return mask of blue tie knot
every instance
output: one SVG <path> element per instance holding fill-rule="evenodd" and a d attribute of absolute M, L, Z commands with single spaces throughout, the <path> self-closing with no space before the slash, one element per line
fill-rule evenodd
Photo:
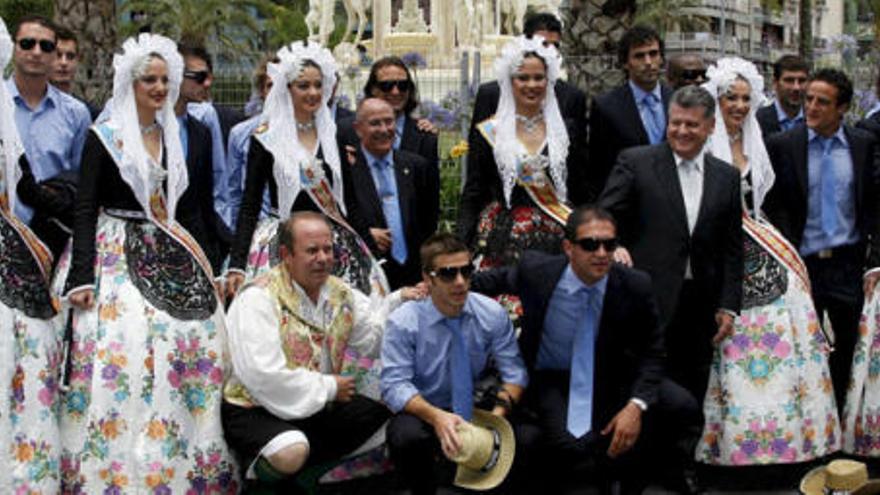
<path fill-rule="evenodd" d="M 833 136 L 829 138 L 823 138 L 822 141 L 823 150 L 823 154 L 827 155 L 831 153 L 833 149 L 835 143 L 837 139 L 836 136 Z"/>

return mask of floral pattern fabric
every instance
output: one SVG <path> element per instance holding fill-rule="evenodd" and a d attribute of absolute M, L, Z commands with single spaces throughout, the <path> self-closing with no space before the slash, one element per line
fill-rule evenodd
<path fill-rule="evenodd" d="M 151 302 L 132 279 L 152 271 L 131 270 L 133 256 L 142 256 L 127 236 L 146 233 L 130 227 L 130 222 L 102 214 L 97 221 L 95 307 L 88 311 L 74 311 L 73 336 L 69 351 L 69 388 L 61 402 L 61 482 L 64 493 L 210 493 L 219 494 L 236 493 L 240 487 L 236 464 L 223 438 L 220 417 L 221 389 L 227 370 L 225 326 L 220 305 L 202 299 L 203 310 L 211 310 L 204 319 L 180 319 Z M 64 256 L 59 265 L 55 286 L 61 288 L 69 266 L 69 255 Z M 156 258 L 142 258 L 145 266 Z"/>
<path fill-rule="evenodd" d="M 58 373 L 61 367 L 62 355 L 58 329 L 61 318 L 41 319 L 29 316 L 23 311 L 0 302 L 0 467 L 0 494 L 58 493 L 60 485 L 59 467 L 61 448 L 58 425 L 59 385 Z M 42 282 L 43 291 L 48 292 L 45 282 Z M 10 258 L 4 258 L 4 265 Z"/>
<path fill-rule="evenodd" d="M 763 246 L 745 229 L 746 251 L 751 253 L 752 270 L 746 265 L 745 294 L 754 293 L 754 287 L 774 287 L 777 297 L 765 303 L 754 298 L 735 320 L 734 333 L 716 348 L 704 404 L 705 426 L 696 454 L 698 461 L 718 465 L 754 465 L 804 462 L 837 451 L 840 447 L 841 435 L 828 364 L 829 345 L 820 327 L 808 288 L 793 271 L 769 255 L 757 253 Z M 782 236 L 766 224 L 760 224 L 763 230 L 777 236 Z M 768 280 L 767 277 L 785 277 L 785 281 Z"/>
<path fill-rule="evenodd" d="M 847 452 L 858 456 L 880 457 L 880 285 L 878 285 L 870 298 L 866 299 L 860 320 L 858 338 L 854 352 L 851 380 L 848 388 L 843 416 L 843 449 Z"/>
<path fill-rule="evenodd" d="M 0 280 L 0 302 L 8 307 L 18 310 L 32 318 L 44 320 L 53 317 L 56 311 L 44 276 L 37 262 L 30 251 L 26 242 L 12 225 L 5 214 L 0 214 Z M 18 228 L 26 228 L 22 225 Z"/>

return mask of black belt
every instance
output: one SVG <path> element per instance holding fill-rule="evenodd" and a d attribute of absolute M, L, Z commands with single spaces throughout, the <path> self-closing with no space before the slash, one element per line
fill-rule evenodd
<path fill-rule="evenodd" d="M 837 259 L 847 257 L 859 257 L 864 256 L 864 246 L 860 243 L 855 244 L 850 244 L 821 250 L 805 257 L 808 260 L 822 260 Z"/>

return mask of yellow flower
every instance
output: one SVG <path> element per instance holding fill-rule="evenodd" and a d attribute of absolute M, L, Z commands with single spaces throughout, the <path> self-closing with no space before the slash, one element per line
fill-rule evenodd
<path fill-rule="evenodd" d="M 117 474 L 112 477 L 112 485 L 120 487 L 124 487 L 128 485 L 128 479 L 126 475 L 122 474 Z"/>
<path fill-rule="evenodd" d="M 150 438 L 155 440 L 159 440 L 165 437 L 166 431 L 165 425 L 161 421 L 153 420 L 149 422 L 147 429 L 147 433 Z"/>
<path fill-rule="evenodd" d="M 29 462 L 33 458 L 34 454 L 34 449 L 32 445 L 28 443 L 22 443 L 18 444 L 15 455 L 16 459 L 20 462 Z"/>
<path fill-rule="evenodd" d="M 462 140 L 457 144 L 452 147 L 450 151 L 450 157 L 454 159 L 460 158 L 468 153 L 468 145 L 467 141 Z"/>
<path fill-rule="evenodd" d="M 145 481 L 146 485 L 150 488 L 154 488 L 159 485 L 162 481 L 160 474 L 156 473 L 151 473 L 146 476 Z"/>
<path fill-rule="evenodd" d="M 101 432 L 104 437 L 110 439 L 115 439 L 119 435 L 120 431 L 118 423 L 116 420 L 111 420 L 106 422 L 101 425 Z"/>

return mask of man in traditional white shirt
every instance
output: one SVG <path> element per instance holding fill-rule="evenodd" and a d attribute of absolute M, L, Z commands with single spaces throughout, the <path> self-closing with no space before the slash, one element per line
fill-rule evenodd
<path fill-rule="evenodd" d="M 382 300 L 372 300 L 331 275 L 334 260 L 331 228 L 322 215 L 314 212 L 296 212 L 279 229 L 281 263 L 267 274 L 245 287 L 230 307 L 228 318 L 229 345 L 233 370 L 224 390 L 222 416 L 227 442 L 241 455 L 248 478 L 275 485 L 287 483 L 305 465 L 322 463 L 339 458 L 352 451 L 372 436 L 390 416 L 389 410 L 378 402 L 357 393 L 355 379 L 344 372 L 344 355 L 352 351 L 363 357 L 376 357 L 380 349 L 386 314 L 403 300 L 416 297 L 420 291 L 410 288 L 396 292 Z"/>

